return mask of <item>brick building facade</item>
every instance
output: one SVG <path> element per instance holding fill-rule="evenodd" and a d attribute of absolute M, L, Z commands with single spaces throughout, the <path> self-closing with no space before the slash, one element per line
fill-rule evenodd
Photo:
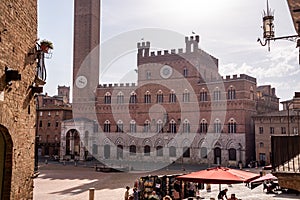
<path fill-rule="evenodd" d="M 37 25 L 37 0 L 20 1 L 0 1 L 0 111 L 0 185 L 0 199 L 22 199 L 27 200 L 33 198 L 33 184 L 34 164 L 35 130 L 35 113 L 34 93 L 33 89 L 36 85 L 35 81 L 39 78 L 35 75 L 37 70 L 36 55 Z"/>
<path fill-rule="evenodd" d="M 51 97 L 47 95 L 39 95 L 38 97 L 37 120 L 38 127 L 37 131 L 38 141 L 38 156 L 49 156 L 51 157 L 55 155 L 59 155 L 61 132 L 61 122 L 72 118 L 72 108 L 69 102 L 70 87 L 62 86 L 58 86 L 58 95 Z"/>
<path fill-rule="evenodd" d="M 212 165 L 229 165 L 236 166 L 240 161 L 244 165 L 255 158 L 254 133 L 254 124 L 251 117 L 259 112 L 258 108 L 264 112 L 278 109 L 278 99 L 275 93 L 270 94 L 270 98 L 259 98 L 256 79 L 245 74 L 221 77 L 218 72 L 218 60 L 199 48 L 199 36 L 185 37 L 186 48 L 177 50 L 150 52 L 150 42 L 138 43 L 137 61 L 138 65 L 138 77 L 137 84 L 103 84 L 98 86 L 96 90 L 96 98 L 95 111 L 97 118 L 96 122 L 86 119 L 75 118 L 71 124 L 69 120 L 63 123 L 66 128 L 62 132 L 62 147 L 61 156 L 74 153 L 74 147 L 80 159 L 84 159 L 82 151 L 83 146 L 91 152 L 94 157 L 106 163 L 120 163 L 137 166 L 137 162 L 156 163 L 169 163 L 173 162 L 194 163 L 202 163 Z M 75 144 L 74 134 L 83 141 Z M 88 124 L 95 128 L 87 128 Z M 89 140 L 82 140 L 88 136 Z"/>
<path fill-rule="evenodd" d="M 281 102 L 283 105 L 283 110 L 261 114 L 254 116 L 253 115 L 253 119 L 255 124 L 255 137 L 256 159 L 263 165 L 267 165 L 271 164 L 272 160 L 271 143 L 271 136 L 294 136 L 299 135 L 300 119 L 299 114 L 299 110 L 293 109 L 293 100 L 289 100 L 287 101 Z"/>

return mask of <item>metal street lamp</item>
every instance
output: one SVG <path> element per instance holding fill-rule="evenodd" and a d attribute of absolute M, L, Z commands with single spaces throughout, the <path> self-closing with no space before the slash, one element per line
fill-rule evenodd
<path fill-rule="evenodd" d="M 274 12 L 269 6 L 268 0 L 267 1 L 267 8 L 266 12 L 264 9 L 263 14 L 263 27 L 262 25 L 263 31 L 263 42 L 259 37 L 257 41 L 258 43 L 259 41 L 262 46 L 266 46 L 268 43 L 268 51 L 270 51 L 270 41 L 272 40 L 274 41 L 280 39 L 284 39 L 297 42 L 296 48 L 298 48 L 300 45 L 300 39 L 298 39 L 299 35 L 283 36 L 279 37 L 275 37 L 274 24 Z M 299 60 L 299 65 L 300 63 L 300 58 Z M 300 56 L 300 53 L 299 54 Z"/>

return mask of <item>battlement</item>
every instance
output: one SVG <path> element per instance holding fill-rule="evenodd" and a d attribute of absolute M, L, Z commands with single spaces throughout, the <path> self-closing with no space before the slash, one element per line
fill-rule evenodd
<path fill-rule="evenodd" d="M 108 88 L 123 87 L 135 87 L 136 85 L 136 83 L 113 83 L 115 84 L 110 83 L 108 84 L 99 84 L 97 88 Z"/>
<path fill-rule="evenodd" d="M 226 75 L 225 78 L 222 76 L 223 81 L 227 81 L 238 80 L 243 80 L 241 79 L 246 80 L 248 80 L 256 83 L 256 78 L 250 76 L 245 74 L 240 74 L 239 76 L 235 74 L 236 75 L 232 75 L 232 78 L 230 75 Z"/>
<path fill-rule="evenodd" d="M 165 60 L 178 59 L 183 58 L 187 58 L 192 54 L 200 56 L 208 57 L 212 58 L 215 62 L 216 64 L 218 63 L 217 58 L 209 54 L 203 50 L 199 48 L 199 44 L 200 38 L 197 34 L 196 36 L 185 37 L 185 39 L 186 47 L 185 52 L 183 48 L 167 50 L 162 50 L 154 51 L 150 52 L 150 46 L 151 46 L 149 41 L 147 42 L 137 43 L 138 53 L 138 65 L 150 62 L 159 62 Z"/>

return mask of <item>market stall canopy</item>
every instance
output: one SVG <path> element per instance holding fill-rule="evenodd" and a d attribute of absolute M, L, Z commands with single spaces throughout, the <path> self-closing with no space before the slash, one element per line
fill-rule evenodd
<path fill-rule="evenodd" d="M 270 173 L 269 173 L 265 175 L 256 179 L 252 180 L 250 183 L 251 189 L 253 189 L 261 184 L 266 181 L 277 180 L 277 177 L 273 175 Z"/>
<path fill-rule="evenodd" d="M 255 173 L 247 172 L 248 171 L 234 169 L 223 167 L 212 167 L 214 168 L 210 168 L 196 172 L 193 172 L 189 174 L 176 177 L 176 179 L 184 181 L 195 182 L 199 183 L 220 184 L 233 184 L 238 183 L 249 182 L 254 179 L 259 177 L 260 175 Z"/>

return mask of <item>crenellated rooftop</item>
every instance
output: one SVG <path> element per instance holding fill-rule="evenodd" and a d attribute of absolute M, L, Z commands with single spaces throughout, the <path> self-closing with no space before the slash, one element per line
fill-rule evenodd
<path fill-rule="evenodd" d="M 201 56 L 207 56 L 213 59 L 217 62 L 217 58 L 209 54 L 203 50 L 199 48 L 199 40 L 200 42 L 199 35 L 198 35 L 195 36 L 185 37 L 185 41 L 186 45 L 185 52 L 183 48 L 167 50 L 163 50 L 155 51 L 150 52 L 150 46 L 151 46 L 149 41 L 145 42 L 141 42 L 137 43 L 138 53 L 138 59 L 139 63 L 144 61 L 148 59 L 155 59 L 153 58 L 160 60 L 164 58 L 164 57 L 169 60 L 170 56 L 181 58 L 180 57 L 186 58 L 188 55 L 197 53 Z"/>
<path fill-rule="evenodd" d="M 238 80 L 245 79 L 243 80 L 248 80 L 254 82 L 256 82 L 256 78 L 250 76 L 245 74 L 240 74 L 239 76 L 236 74 L 235 74 L 231 76 L 230 75 L 226 75 L 225 78 L 222 76 L 223 81 L 227 81 Z"/>

